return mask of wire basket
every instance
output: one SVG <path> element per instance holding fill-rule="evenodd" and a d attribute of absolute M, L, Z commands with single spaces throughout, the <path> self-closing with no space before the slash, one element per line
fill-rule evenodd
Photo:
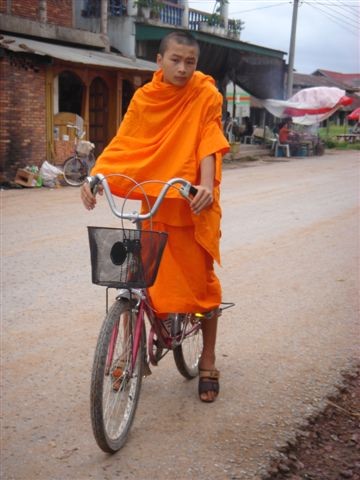
<path fill-rule="evenodd" d="M 163 232 L 141 230 L 135 229 L 123 229 L 103 227 L 97 227 L 89 226 L 88 229 L 92 271 L 92 282 L 98 285 L 117 288 L 143 288 L 151 286 L 155 281 L 163 251 L 165 247 L 167 239 L 167 233 Z"/>

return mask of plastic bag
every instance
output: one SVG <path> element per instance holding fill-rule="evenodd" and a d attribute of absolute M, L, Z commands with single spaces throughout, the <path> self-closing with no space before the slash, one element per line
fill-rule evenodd
<path fill-rule="evenodd" d="M 48 187 L 55 187 L 58 183 L 58 177 L 63 175 L 63 174 L 62 170 L 46 161 L 44 161 L 40 169 L 40 175 L 42 179 L 42 182 L 43 186 Z"/>

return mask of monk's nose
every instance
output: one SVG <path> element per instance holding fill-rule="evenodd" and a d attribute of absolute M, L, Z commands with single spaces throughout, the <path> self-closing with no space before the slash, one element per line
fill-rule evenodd
<path fill-rule="evenodd" d="M 185 67 L 185 63 L 183 62 L 179 62 L 178 66 L 179 72 L 184 72 L 186 71 Z"/>

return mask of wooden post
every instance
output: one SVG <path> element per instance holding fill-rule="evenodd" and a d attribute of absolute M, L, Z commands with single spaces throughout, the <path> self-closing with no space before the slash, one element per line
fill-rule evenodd
<path fill-rule="evenodd" d="M 54 120 L 53 113 L 54 109 L 53 102 L 53 74 L 52 67 L 49 65 L 46 69 L 45 88 L 45 100 L 46 122 L 46 158 L 49 160 L 54 160 L 55 156 L 54 145 Z"/>

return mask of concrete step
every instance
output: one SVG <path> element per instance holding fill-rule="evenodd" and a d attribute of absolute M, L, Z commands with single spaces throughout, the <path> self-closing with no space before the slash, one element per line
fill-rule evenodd
<path fill-rule="evenodd" d="M 255 158 L 263 156 L 269 156 L 271 152 L 269 147 L 263 145 L 235 144 L 231 144 L 231 151 L 225 155 L 224 160 L 230 160 L 228 161 L 237 160 L 243 158 Z"/>

